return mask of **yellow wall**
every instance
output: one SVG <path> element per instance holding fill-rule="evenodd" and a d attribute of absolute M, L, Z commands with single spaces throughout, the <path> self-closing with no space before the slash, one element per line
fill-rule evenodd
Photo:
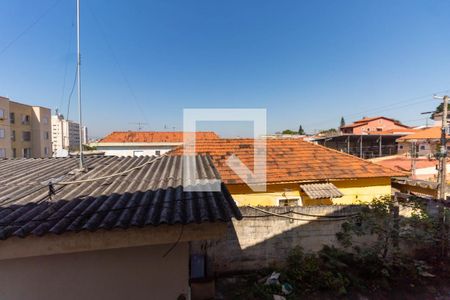
<path fill-rule="evenodd" d="M 309 198 L 304 192 L 300 190 L 298 183 L 286 184 L 276 184 L 267 186 L 267 191 L 262 193 L 255 193 L 247 185 L 226 185 L 239 206 L 251 205 L 256 206 L 274 206 L 278 205 L 278 199 L 297 197 L 301 196 L 302 204 L 306 205 L 354 204 L 360 202 L 370 202 L 373 198 L 391 193 L 391 185 L 389 176 L 384 178 L 375 178 L 348 180 L 341 180 L 331 181 L 345 196 L 333 199 L 324 199 L 314 200 Z"/>

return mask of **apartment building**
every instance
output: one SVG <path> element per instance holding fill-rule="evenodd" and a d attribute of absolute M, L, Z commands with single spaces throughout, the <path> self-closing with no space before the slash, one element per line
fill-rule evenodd
<path fill-rule="evenodd" d="M 52 145 L 53 153 L 58 153 L 59 150 L 65 150 L 72 151 L 79 150 L 80 135 L 79 128 L 79 124 L 75 122 L 65 119 L 63 115 L 58 112 L 51 117 L 52 129 Z M 87 128 L 82 130 L 87 133 Z"/>
<path fill-rule="evenodd" d="M 4 97 L 0 97 L 0 157 L 5 158 L 31 158 L 48 157 L 51 155 L 50 122 L 51 110 L 47 108 L 36 106 L 32 106 L 25 104 L 12 101 L 8 98 Z"/>

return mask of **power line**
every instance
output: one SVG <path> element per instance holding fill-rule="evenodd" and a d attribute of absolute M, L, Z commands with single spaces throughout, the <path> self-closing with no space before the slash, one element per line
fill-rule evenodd
<path fill-rule="evenodd" d="M 97 16 L 89 4 L 89 1 L 86 1 L 87 5 L 95 21 L 104 41 L 107 46 L 116 65 L 132 97 L 131 97 L 135 103 L 139 111 L 146 122 L 149 123 L 145 113 L 139 102 L 138 98 L 135 93 L 127 76 L 124 71 L 114 50 L 111 43 L 110 43 L 102 24 Z"/>
<path fill-rule="evenodd" d="M 14 44 L 23 36 L 28 32 L 36 25 L 54 8 L 63 0 L 57 0 L 46 10 L 20 33 L 8 43 L 0 50 L 0 56 L 2 55 Z"/>
<path fill-rule="evenodd" d="M 69 56 L 72 43 L 72 39 L 69 34 L 67 52 L 66 50 L 66 55 L 67 55 L 65 63 L 63 80 L 61 97 L 60 104 L 59 108 L 62 109 L 63 104 L 64 100 L 66 83 L 67 73 L 69 63 L 68 56 Z M 72 21 L 72 26 L 73 28 L 74 24 Z"/>
<path fill-rule="evenodd" d="M 77 66 L 76 64 L 74 79 L 71 90 L 69 94 L 68 103 L 67 111 L 66 120 L 69 120 L 69 116 L 71 101 L 71 99 L 73 95 L 77 81 L 78 64 Z"/>
<path fill-rule="evenodd" d="M 372 108 L 361 112 L 343 115 L 344 118 L 355 116 L 360 116 L 369 113 L 376 113 L 385 111 L 401 109 L 402 108 L 427 102 L 430 100 L 428 99 L 411 102 L 409 101 L 416 100 L 426 98 L 431 98 L 433 95 L 450 91 L 449 89 L 445 89 L 447 90 L 443 90 L 425 95 L 410 98 L 402 100 L 386 105 L 381 106 L 377 108 Z M 328 119 L 303 125 L 310 127 L 321 124 L 332 122 L 338 122 L 335 120 Z"/>

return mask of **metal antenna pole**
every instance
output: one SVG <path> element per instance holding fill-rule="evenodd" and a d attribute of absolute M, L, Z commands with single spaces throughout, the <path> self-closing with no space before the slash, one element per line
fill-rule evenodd
<path fill-rule="evenodd" d="M 82 116 L 81 93 L 81 71 L 80 69 L 81 65 L 80 42 L 80 0 L 77 0 L 77 86 L 79 118 L 79 166 L 82 171 L 84 168 L 83 145 L 82 140 Z"/>

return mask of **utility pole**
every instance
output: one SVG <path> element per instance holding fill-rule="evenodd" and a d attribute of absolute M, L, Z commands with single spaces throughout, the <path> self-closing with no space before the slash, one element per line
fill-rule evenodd
<path fill-rule="evenodd" d="M 439 153 L 437 155 L 439 160 L 438 181 L 438 199 L 442 200 L 446 200 L 447 185 L 446 178 L 446 172 L 447 142 L 447 122 L 448 104 L 449 98 L 446 94 L 445 96 L 441 97 L 434 96 L 435 99 L 443 99 L 443 110 L 442 119 L 440 149 Z"/>
<path fill-rule="evenodd" d="M 410 150 L 411 160 L 411 175 L 412 179 L 415 179 L 416 171 L 416 160 L 417 152 L 416 140 L 411 140 Z"/>

